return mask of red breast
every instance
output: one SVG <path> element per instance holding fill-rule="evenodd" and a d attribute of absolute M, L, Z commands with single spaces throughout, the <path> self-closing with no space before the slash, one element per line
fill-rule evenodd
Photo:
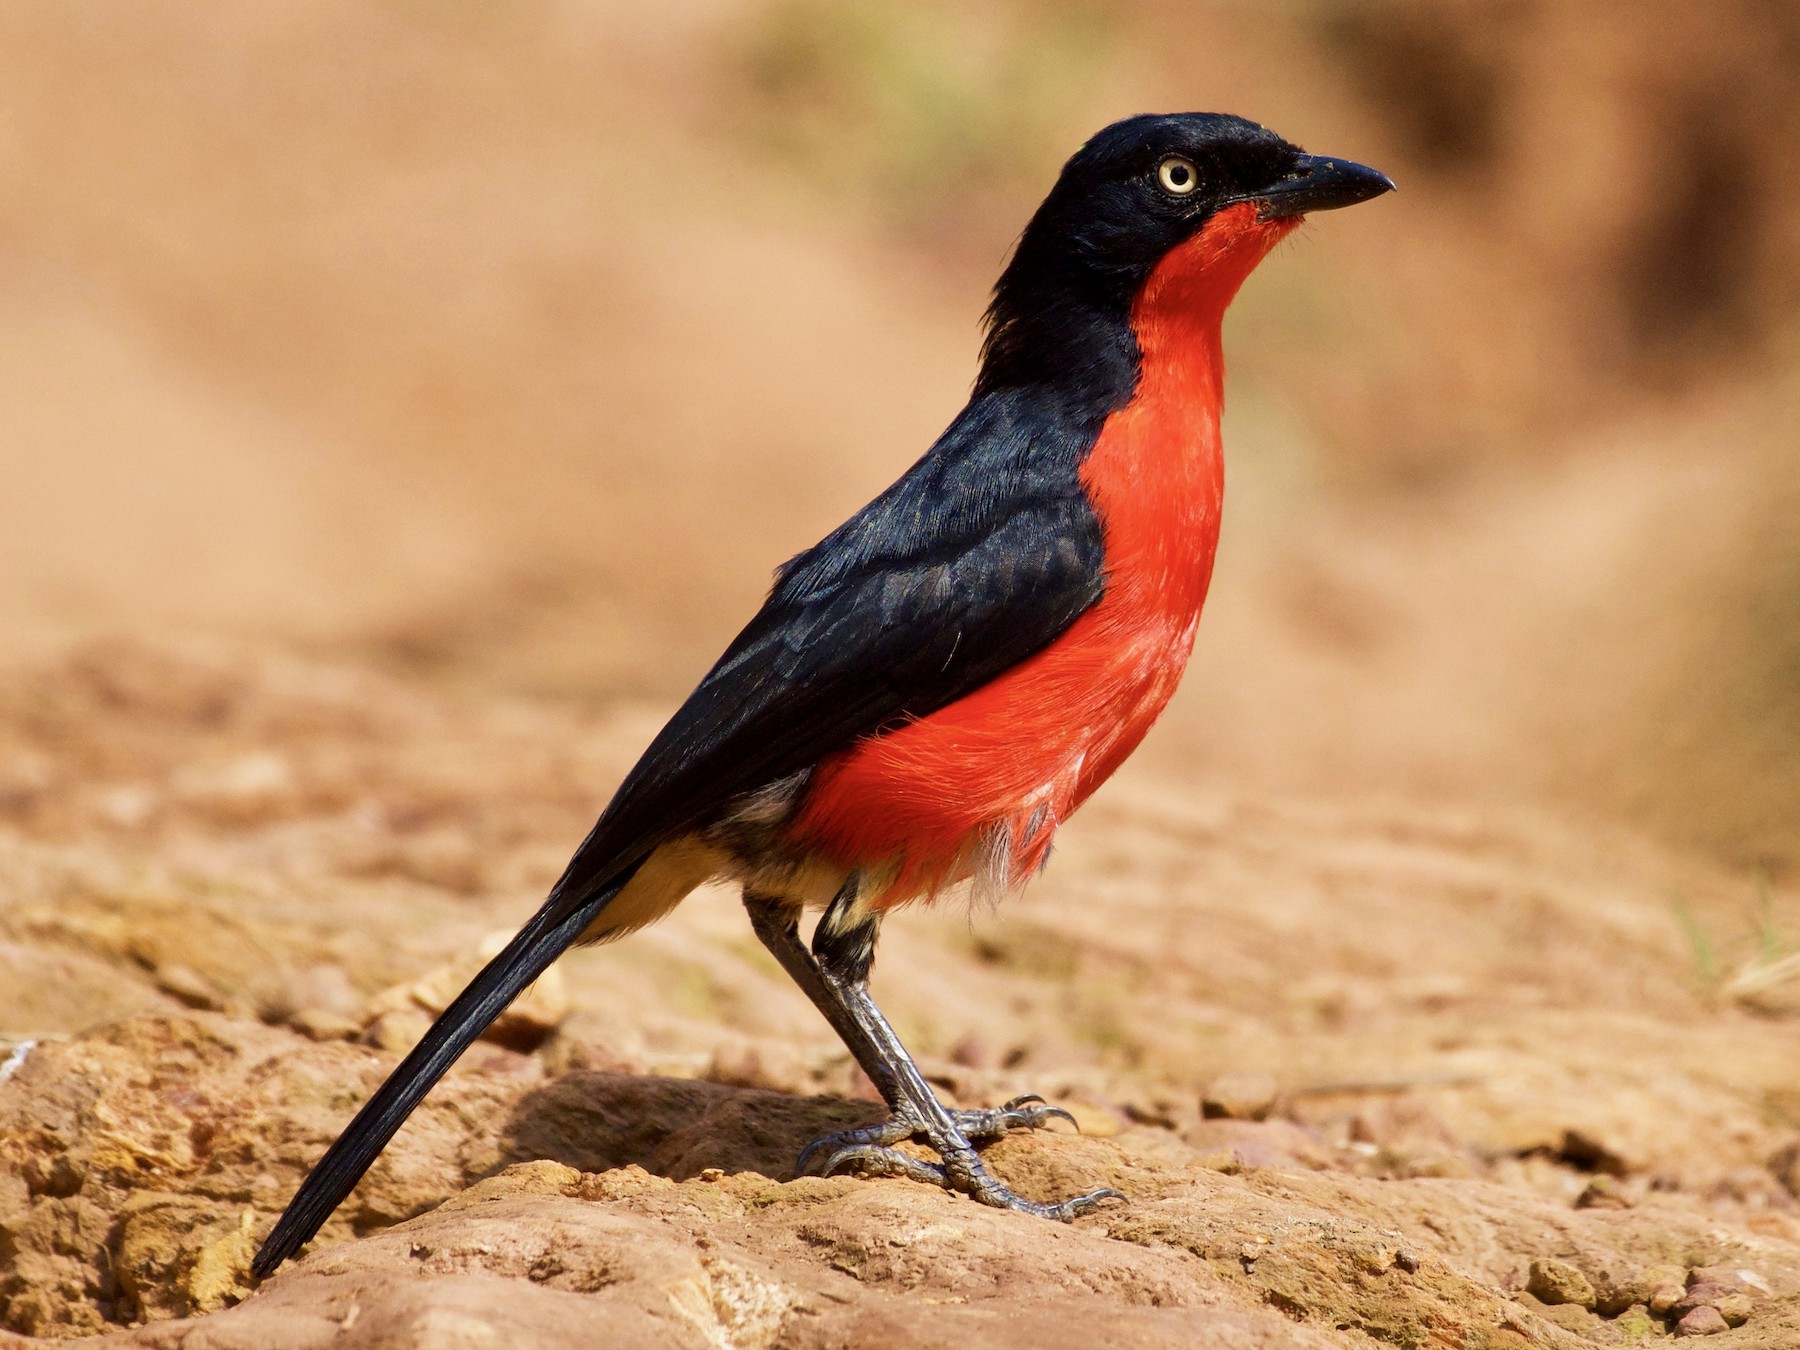
<path fill-rule="evenodd" d="M 1131 401 L 1108 417 L 1081 470 L 1081 481 L 1103 527 L 1107 580 L 1102 598 L 1049 646 L 962 700 L 820 762 L 793 828 L 796 839 L 844 866 L 895 869 L 880 908 L 934 893 L 979 868 L 997 872 L 1000 887 L 1026 879 L 1046 859 L 1055 829 L 1136 748 L 1172 695 L 1188 659 L 1211 575 L 1219 533 L 1224 471 L 1219 429 L 1224 373 L 1220 328 L 1225 309 L 1250 271 L 1299 221 L 1260 221 L 1248 203 L 1221 211 L 1198 234 L 1166 255 L 1145 283 L 1132 308 L 1132 326 L 1142 359 Z"/>

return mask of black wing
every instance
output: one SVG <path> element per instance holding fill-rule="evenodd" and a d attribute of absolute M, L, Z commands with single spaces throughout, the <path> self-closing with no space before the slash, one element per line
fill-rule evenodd
<path fill-rule="evenodd" d="M 779 780 L 858 740 L 947 706 L 1049 644 L 1100 597 L 1104 585 L 1102 533 L 1077 474 L 1094 435 L 1018 391 L 988 395 L 971 404 L 927 455 L 886 492 L 816 546 L 783 566 L 768 600 L 646 751 L 572 861 L 557 889 L 573 899 L 603 885 L 662 841 L 702 821 L 733 797 Z"/>

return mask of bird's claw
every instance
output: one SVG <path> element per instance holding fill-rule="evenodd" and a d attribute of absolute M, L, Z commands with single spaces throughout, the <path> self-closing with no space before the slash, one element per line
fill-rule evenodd
<path fill-rule="evenodd" d="M 820 1176 L 830 1176 L 849 1171 L 872 1177 L 899 1177 L 950 1189 L 950 1179 L 944 1167 L 914 1157 L 897 1148 L 867 1144 L 853 1144 L 837 1150 L 825 1159 L 819 1170 Z"/>
<path fill-rule="evenodd" d="M 808 1145 L 797 1160 L 797 1173 L 829 1176 L 852 1171 L 866 1176 L 903 1178 L 965 1194 L 985 1204 L 1065 1222 L 1093 1211 L 1105 1200 L 1126 1198 L 1117 1189 L 1105 1188 L 1056 1203 L 1039 1203 L 1017 1195 L 993 1177 L 981 1163 L 976 1145 L 995 1141 L 1015 1129 L 1036 1129 L 1059 1117 L 1080 1129 L 1072 1114 L 1029 1093 L 995 1108 L 949 1111 L 953 1131 L 941 1140 L 923 1116 L 906 1109 L 869 1125 L 824 1136 Z M 937 1150 L 944 1162 L 929 1163 L 894 1146 L 916 1137 Z"/>
<path fill-rule="evenodd" d="M 835 1161 L 861 1149 L 887 1149 L 897 1143 L 925 1134 L 925 1121 L 903 1112 L 898 1112 L 888 1118 L 865 1126 L 829 1134 L 814 1140 L 803 1149 L 796 1162 L 796 1175 L 808 1175 L 815 1159 L 822 1153 L 829 1153 L 829 1158 L 819 1175 L 833 1175 Z"/>
<path fill-rule="evenodd" d="M 1079 1131 L 1079 1125 L 1072 1114 L 1061 1107 L 1051 1106 L 1035 1093 L 1013 1098 L 999 1107 L 949 1111 L 956 1132 L 970 1144 L 990 1143 L 1003 1137 L 1013 1129 L 1043 1129 L 1051 1119 L 1064 1119 Z M 814 1158 L 831 1150 L 833 1158 L 847 1150 L 868 1146 L 885 1149 L 908 1139 L 930 1139 L 930 1123 L 907 1109 L 871 1124 L 823 1136 L 807 1145 L 796 1162 L 796 1174 L 808 1175 Z M 819 1174 L 832 1175 L 829 1167 Z"/>
<path fill-rule="evenodd" d="M 1068 1110 L 1048 1104 L 1037 1094 L 1027 1094 L 1014 1098 L 998 1108 L 957 1111 L 950 1113 L 959 1130 L 969 1142 L 983 1142 L 1001 1138 L 1013 1129 L 1041 1129 L 1052 1119 L 1064 1119 L 1079 1132 L 1079 1124 Z"/>
<path fill-rule="evenodd" d="M 984 1203 L 993 1204 L 1065 1223 L 1097 1210 L 1105 1200 L 1126 1200 L 1124 1193 L 1114 1188 L 1106 1187 L 1056 1203 L 1042 1203 L 1030 1201 L 1016 1195 L 1002 1187 L 1003 1196 L 999 1199 L 984 1199 Z"/>

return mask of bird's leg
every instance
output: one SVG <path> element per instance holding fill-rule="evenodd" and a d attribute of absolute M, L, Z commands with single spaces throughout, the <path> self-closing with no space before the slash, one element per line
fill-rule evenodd
<path fill-rule="evenodd" d="M 821 1138 L 802 1154 L 799 1170 L 804 1172 L 810 1158 L 832 1146 L 856 1144 L 890 1145 L 926 1134 L 927 1122 L 912 1108 L 890 1057 L 849 1011 L 842 995 L 798 935 L 798 909 L 789 902 L 746 892 L 745 903 L 756 936 L 822 1012 L 894 1114 L 888 1120 Z M 1029 1095 L 1013 1099 L 1002 1107 L 951 1112 L 952 1119 L 968 1140 L 989 1143 L 1015 1128 L 1035 1128 L 1056 1117 L 1074 1121 L 1067 1111 L 1043 1103 L 1041 1098 Z M 910 1068 L 911 1062 L 902 1048 L 898 1053 Z"/>
<path fill-rule="evenodd" d="M 880 916 L 857 905 L 858 877 L 851 876 L 821 920 L 810 951 L 799 940 L 796 909 L 782 902 L 746 893 L 745 902 L 758 937 L 818 1007 L 881 1094 L 893 1113 L 888 1120 L 818 1139 L 800 1155 L 800 1172 L 822 1154 L 821 1174 L 855 1170 L 874 1175 L 902 1176 L 964 1193 L 984 1203 L 1066 1221 L 1094 1209 L 1105 1198 L 1122 1198 L 1116 1190 L 1103 1189 L 1056 1204 L 1041 1204 L 1016 1195 L 985 1170 L 975 1144 L 995 1140 L 1014 1128 L 1034 1128 L 1068 1113 L 1029 1095 L 989 1110 L 953 1111 L 942 1106 L 866 988 Z M 909 1138 L 922 1138 L 940 1155 L 940 1164 L 927 1163 L 893 1147 Z"/>
<path fill-rule="evenodd" d="M 898 1081 L 874 1042 L 864 1032 L 833 993 L 825 974 L 798 935 L 799 908 L 790 902 L 745 891 L 744 902 L 755 935 L 824 1016 L 891 1108 L 899 1101 Z"/>

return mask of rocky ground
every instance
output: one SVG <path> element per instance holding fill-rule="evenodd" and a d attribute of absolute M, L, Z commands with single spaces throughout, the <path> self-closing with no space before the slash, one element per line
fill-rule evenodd
<path fill-rule="evenodd" d="M 994 1168 L 1025 1194 L 1051 1197 L 1106 1183 L 1128 1198 L 1066 1228 L 992 1210 L 906 1182 L 792 1177 L 802 1143 L 876 1112 L 848 1059 L 751 938 L 731 895 L 702 892 L 669 921 L 619 946 L 574 953 L 441 1085 L 306 1256 L 257 1287 L 247 1260 L 303 1173 L 496 933 L 523 918 L 655 721 L 650 709 L 591 714 L 428 693 L 396 681 L 224 648 L 98 644 L 6 679 L 0 710 L 0 1345 L 76 1337 L 140 1346 L 894 1345 L 1575 1346 L 1716 1333 L 1719 1346 L 1800 1345 L 1800 1084 L 1792 1052 L 1794 994 L 1765 903 L 1734 873 L 1590 826 L 1419 802 L 1266 799 L 1140 774 L 1112 786 L 1069 828 L 1049 874 L 1004 913 L 914 912 L 888 925 L 876 989 L 948 1098 L 977 1105 L 1035 1089 L 1082 1122 L 995 1146 Z"/>

